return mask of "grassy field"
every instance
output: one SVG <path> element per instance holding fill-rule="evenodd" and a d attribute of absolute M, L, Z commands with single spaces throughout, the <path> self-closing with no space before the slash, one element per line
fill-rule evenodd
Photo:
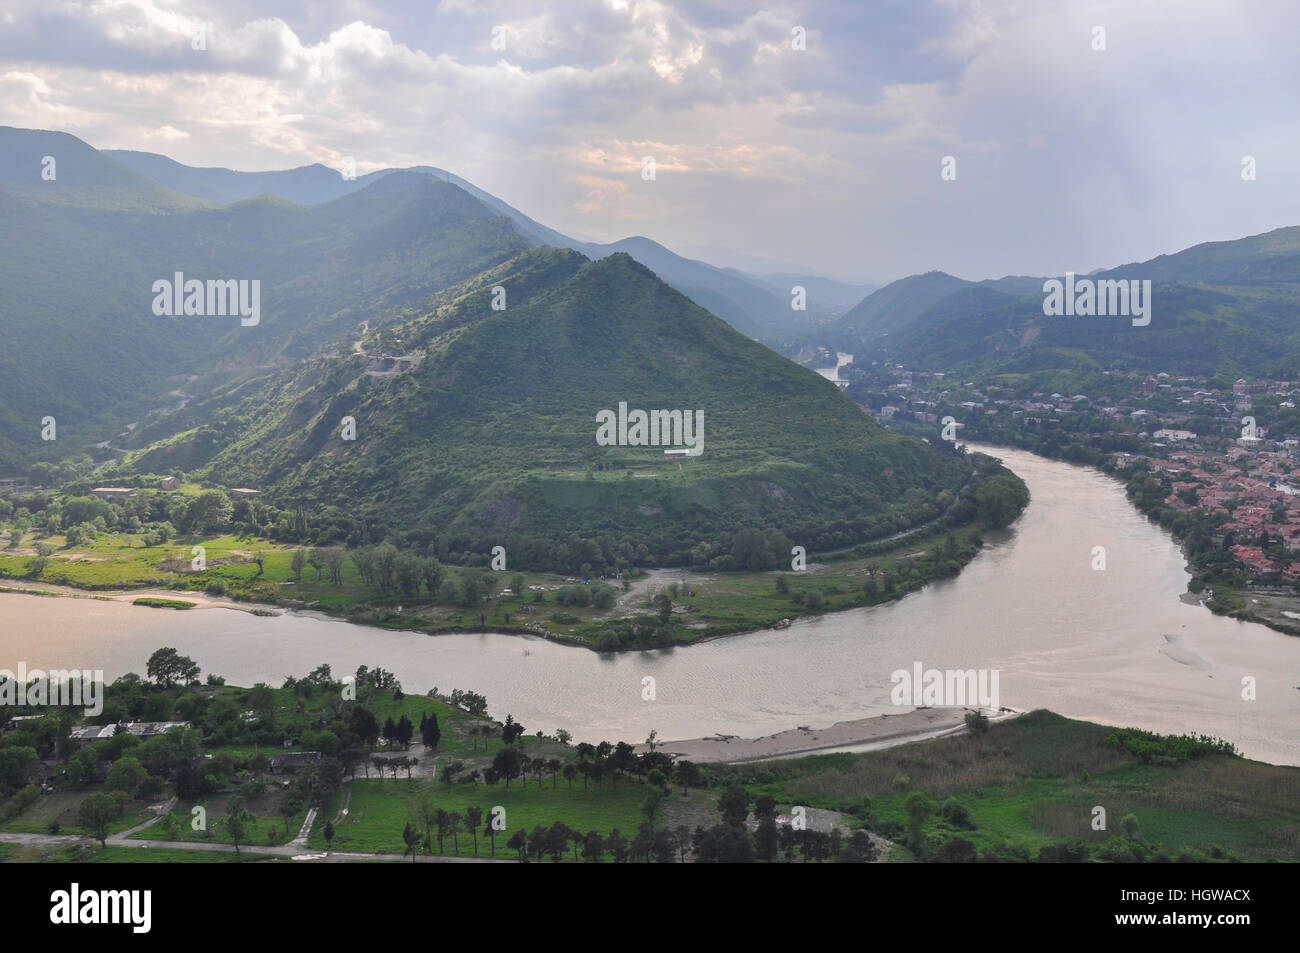
<path fill-rule="evenodd" d="M 174 823 L 168 828 L 166 819 L 133 835 L 133 839 L 233 844 L 233 840 L 225 823 L 230 795 L 221 794 L 191 802 L 179 802 L 171 812 Z M 250 846 L 287 843 L 297 836 L 308 811 L 304 808 L 287 820 L 276 812 L 279 791 L 271 789 L 262 795 L 248 798 L 245 807 L 253 816 L 241 841 L 241 847 Z M 194 818 L 203 816 L 205 826 L 197 831 L 193 827 Z M 192 809 L 200 805 L 205 813 L 197 816 Z"/>
<path fill-rule="evenodd" d="M 37 847 L 10 845 L 0 845 L 0 862 L 89 863 L 253 863 L 279 862 L 285 859 L 273 855 L 259 854 L 247 849 L 239 854 L 232 852 L 191 850 L 168 848 L 125 847 L 112 845 L 106 847 L 86 844 L 82 845 L 51 847 Z M 6 856 L 5 848 L 12 848 Z"/>
<path fill-rule="evenodd" d="M 48 795 L 42 795 L 26 810 L 0 825 L 0 831 L 12 833 L 50 833 L 52 824 L 58 822 L 58 834 L 89 834 L 77 825 L 77 811 L 82 801 L 92 794 L 103 790 L 103 786 L 97 785 L 83 790 L 61 791 Z M 110 824 L 110 834 L 116 834 L 148 820 L 154 816 L 145 803 L 140 801 L 128 802 L 122 815 Z"/>
<path fill-rule="evenodd" d="M 1174 859 L 1186 849 L 1189 856 L 1230 857 L 1246 860 L 1300 861 L 1300 770 L 1215 754 L 1167 766 L 1142 763 L 1124 751 L 1103 743 L 1114 729 L 1039 711 L 993 726 L 985 734 L 967 734 L 860 755 L 834 754 L 731 769 L 752 794 L 771 793 L 782 807 L 797 804 L 854 812 L 883 834 L 902 840 L 909 820 L 904 804 L 911 791 L 922 791 L 940 805 L 949 799 L 967 809 L 973 828 L 957 824 L 935 812 L 922 829 L 932 845 L 961 835 L 983 852 L 1023 852 L 1031 860 L 1043 846 L 1076 841 L 1096 849 L 1119 834 L 1121 818 L 1135 816 L 1140 834 L 1135 840 Z M 1105 808 L 1106 830 L 1093 829 L 1095 807 Z"/>
<path fill-rule="evenodd" d="M 424 833 L 419 804 L 426 799 L 433 807 L 464 814 L 470 805 L 482 808 L 485 826 L 494 807 L 504 807 L 506 828 L 496 835 L 497 857 L 514 857 L 504 844 L 515 831 L 560 821 L 583 833 L 594 830 L 606 835 L 616 827 L 630 839 L 643 819 L 640 808 L 648 790 L 646 784 L 633 778 L 621 779 L 615 787 L 607 778 L 601 788 L 592 782 L 584 792 L 581 781 L 575 781 L 572 790 L 561 777 L 557 786 L 545 778 L 540 788 L 534 779 L 524 785 L 515 779 L 508 790 L 503 782 L 493 786 L 435 783 L 431 779 L 399 780 L 354 780 L 347 815 L 336 824 L 331 851 L 401 854 L 405 850 L 402 834 L 407 821 Z M 473 839 L 463 825 L 459 837 L 459 852 L 452 837 L 445 838 L 445 855 L 473 856 Z M 312 848 L 325 850 L 324 815 L 316 822 L 308 842 Z M 485 829 L 479 829 L 479 856 L 490 856 L 490 842 Z M 328 816 L 334 818 L 338 808 L 337 800 Z M 439 851 L 435 837 L 433 852 Z"/>

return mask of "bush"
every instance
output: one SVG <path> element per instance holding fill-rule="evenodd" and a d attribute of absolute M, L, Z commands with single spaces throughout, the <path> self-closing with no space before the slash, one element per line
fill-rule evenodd
<path fill-rule="evenodd" d="M 222 596 L 226 595 L 227 591 L 227 585 L 224 579 L 217 578 L 211 580 L 207 583 L 206 590 L 207 594 Z"/>
<path fill-rule="evenodd" d="M 976 827 L 968 809 L 961 803 L 950 797 L 942 806 L 940 813 L 951 824 L 956 828 L 971 830 Z"/>

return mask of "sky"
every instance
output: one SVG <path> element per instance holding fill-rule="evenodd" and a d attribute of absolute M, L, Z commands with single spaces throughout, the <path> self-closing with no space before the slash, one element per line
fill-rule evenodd
<path fill-rule="evenodd" d="M 71 132 L 95 146 L 160 152 L 184 163 L 255 171 L 354 160 L 358 171 L 428 163 L 456 173 L 552 228 L 596 242 L 641 235 L 718 264 L 781 270 L 788 266 L 858 282 L 882 282 L 935 268 L 968 278 L 1084 272 L 1299 223 L 1300 103 L 1300 4 L 1290 0 L 874 0 L 762 4 L 716 0 L 621 0 L 361 2 L 357 0 L 0 0 L 0 124 Z"/>

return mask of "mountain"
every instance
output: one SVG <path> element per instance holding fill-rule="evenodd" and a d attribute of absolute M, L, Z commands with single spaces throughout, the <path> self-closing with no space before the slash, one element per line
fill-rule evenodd
<path fill-rule="evenodd" d="M 152 211 L 165 211 L 201 207 L 203 203 L 171 189 L 119 162 L 74 136 L 62 132 L 28 130 L 0 125 L 0 191 L 65 206 Z"/>
<path fill-rule="evenodd" d="M 532 219 L 509 204 L 448 171 L 430 166 L 380 170 L 349 180 L 319 164 L 275 172 L 238 172 L 221 168 L 193 168 L 152 153 L 111 150 L 106 154 L 168 188 L 204 199 L 229 203 L 269 192 L 299 204 L 316 204 L 351 194 L 393 174 L 423 174 L 454 184 L 509 220 L 520 234 L 535 244 L 574 249 L 595 260 L 623 251 L 695 301 L 751 337 L 775 342 L 784 338 L 797 313 L 791 311 L 789 286 L 774 287 L 745 273 L 680 256 L 649 238 L 633 237 L 610 243 L 590 243 L 571 238 Z M 821 307 L 821 295 L 810 293 L 810 310 Z M 823 279 L 828 289 L 840 284 Z M 831 314 L 816 310 L 816 317 L 827 317 Z"/>
<path fill-rule="evenodd" d="M 911 276 L 891 283 L 869 295 L 843 315 L 834 325 L 834 331 L 847 335 L 854 335 L 869 339 L 898 330 L 955 291 L 969 283 L 942 272 L 934 271 L 921 275 Z"/>
<path fill-rule="evenodd" d="M 830 383 L 740 334 L 622 252 L 593 261 L 572 250 L 533 248 L 439 296 L 405 320 L 365 339 L 364 354 L 322 356 L 255 382 L 243 382 L 183 410 L 169 424 L 179 435 L 142 432 L 132 440 L 143 445 L 109 473 L 136 475 L 182 467 L 221 484 L 262 487 L 264 501 L 283 506 L 324 507 L 342 528 L 359 519 L 376 528 L 438 535 L 458 551 L 483 552 L 502 544 L 520 565 L 572 565 L 563 552 L 581 537 L 646 564 L 692 563 L 729 548 L 732 535 L 742 529 L 783 532 L 810 548 L 882 535 L 938 515 L 937 494 L 962 485 L 970 464 L 880 427 Z M 657 446 L 603 446 L 597 441 L 598 414 L 626 408 L 703 413 L 703 449 L 698 456 L 668 456 Z M 507 289 L 505 310 L 491 307 L 495 287 Z M 344 440 L 343 418 L 355 420 L 355 440 Z"/>
<path fill-rule="evenodd" d="M 454 185 L 411 173 L 394 173 L 333 201 L 304 207 L 267 195 L 221 206 L 173 193 L 68 136 L 0 129 L 0 151 L 10 162 L 0 167 L 0 215 L 7 226 L 0 230 L 0 305 L 0 375 L 6 382 L 5 400 L 0 402 L 0 474 L 13 475 L 35 459 L 60 459 L 119 436 L 125 424 L 148 422 L 221 381 L 291 362 L 358 337 L 363 324 L 375 329 L 436 292 L 508 259 L 532 245 L 504 218 Z M 178 271 L 189 279 L 259 281 L 261 318 L 251 327 L 235 317 L 154 315 L 155 281 L 172 281 Z M 57 154 L 56 192 L 23 184 L 23 168 L 39 168 L 39 154 Z M 41 440 L 43 418 L 56 418 L 56 441 Z"/>
<path fill-rule="evenodd" d="M 789 298 L 781 299 L 769 290 L 714 266 L 677 255 L 658 243 L 643 237 L 634 237 L 607 244 L 581 244 L 573 247 L 592 258 L 597 259 L 623 252 L 650 269 L 700 306 L 716 314 L 745 335 L 758 339 L 779 338 L 790 321 L 791 310 Z"/>
<path fill-rule="evenodd" d="M 1044 314 L 1044 279 L 1019 276 L 975 283 L 936 272 L 905 278 L 875 292 L 825 331 L 828 340 L 862 358 L 898 361 L 915 367 L 963 373 L 1022 373 L 1041 370 L 1158 370 L 1187 375 L 1266 375 L 1281 379 L 1300 377 L 1300 226 L 1231 241 L 1206 243 L 1179 252 L 1088 274 L 1088 281 L 1151 281 L 1151 321 L 1136 327 L 1128 316 L 1057 316 Z"/>
<path fill-rule="evenodd" d="M 751 282 L 760 284 L 788 302 L 794 287 L 799 286 L 805 288 L 808 321 L 823 322 L 837 319 L 845 314 L 866 296 L 878 290 L 880 286 L 849 283 L 816 275 L 798 272 L 748 274 L 737 269 L 726 268 L 722 270 Z"/>

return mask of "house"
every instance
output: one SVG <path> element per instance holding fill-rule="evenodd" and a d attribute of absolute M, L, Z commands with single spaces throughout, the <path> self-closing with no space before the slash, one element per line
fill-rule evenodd
<path fill-rule="evenodd" d="M 317 751 L 311 752 L 288 752 L 271 756 L 267 768 L 267 773 L 274 774 L 295 774 L 303 770 L 316 767 L 321 759 L 321 753 Z"/>
<path fill-rule="evenodd" d="M 134 488 L 124 487 L 99 487 L 91 489 L 92 494 L 102 499 L 117 499 L 132 497 L 136 492 Z"/>
<path fill-rule="evenodd" d="M 142 739 L 165 734 L 173 728 L 189 728 L 192 724 L 186 720 L 177 722 L 144 722 L 124 724 L 92 725 L 73 728 L 70 733 L 69 738 L 84 744 L 113 737 L 120 729 Z"/>
<path fill-rule="evenodd" d="M 160 481 L 159 488 L 162 490 L 173 490 L 178 489 L 181 485 L 181 481 L 178 477 L 170 476 L 164 478 Z"/>
<path fill-rule="evenodd" d="M 250 498 L 260 495 L 260 491 L 255 489 L 245 488 L 234 488 L 229 491 L 230 496 L 241 498 Z"/>

